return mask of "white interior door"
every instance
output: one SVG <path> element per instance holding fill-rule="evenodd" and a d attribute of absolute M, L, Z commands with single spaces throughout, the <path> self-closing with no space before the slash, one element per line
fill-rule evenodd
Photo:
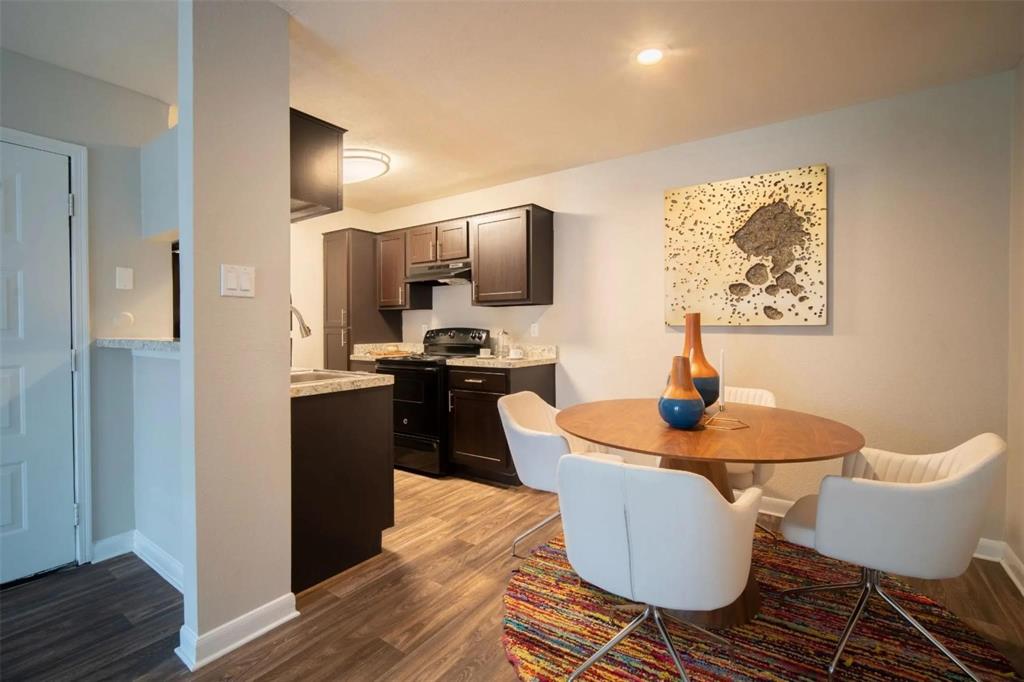
<path fill-rule="evenodd" d="M 70 157 L 3 141 L 0 153 L 0 396 L 0 582 L 10 581 L 75 561 L 73 390 L 70 350 L 72 345 L 70 224 L 68 203 L 70 174 Z"/>

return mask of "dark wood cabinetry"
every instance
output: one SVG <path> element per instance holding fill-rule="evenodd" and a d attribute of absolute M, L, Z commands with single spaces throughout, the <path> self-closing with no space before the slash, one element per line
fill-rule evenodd
<path fill-rule="evenodd" d="M 393 341 L 401 341 L 402 321 L 399 311 L 379 311 L 373 284 L 376 276 L 375 257 L 375 234 L 357 229 L 346 229 L 325 234 L 323 243 L 324 263 L 324 368 L 349 370 L 349 358 L 353 344 Z"/>
<path fill-rule="evenodd" d="M 518 485 L 519 481 L 497 409 L 497 401 L 504 395 L 526 390 L 533 391 L 552 405 L 555 401 L 555 365 L 542 365 L 532 367 L 509 369 L 490 369 L 450 366 L 448 370 L 449 402 L 449 465 L 453 473 Z"/>
<path fill-rule="evenodd" d="M 478 305 L 547 305 L 553 302 L 553 214 L 546 209 L 531 205 L 470 218 L 470 240 L 472 259 L 473 304 Z"/>
<path fill-rule="evenodd" d="M 428 264 L 436 261 L 437 230 L 435 225 L 415 227 L 407 231 L 407 239 L 408 261 L 410 265 Z"/>
<path fill-rule="evenodd" d="M 378 308 L 395 310 L 428 309 L 432 306 L 432 296 L 429 287 L 425 285 L 410 285 L 405 282 L 407 267 L 407 251 L 410 231 L 398 231 L 378 235 L 376 241 L 376 292 Z"/>
<path fill-rule="evenodd" d="M 379 553 L 381 549 L 381 532 L 394 524 L 393 430 L 391 417 L 392 386 L 371 388 L 295 398 L 291 398 L 292 442 L 292 490 L 291 503 L 292 543 L 292 590 L 297 593 Z"/>
<path fill-rule="evenodd" d="M 343 210 L 342 175 L 343 138 L 346 130 L 292 108 L 290 114 L 291 223 L 321 215 Z"/>
<path fill-rule="evenodd" d="M 468 225 L 468 220 L 464 218 L 437 224 L 437 259 L 442 262 L 469 258 Z"/>

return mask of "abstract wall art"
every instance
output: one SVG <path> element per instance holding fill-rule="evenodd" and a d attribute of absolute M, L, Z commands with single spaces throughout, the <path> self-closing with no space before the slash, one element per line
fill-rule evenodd
<path fill-rule="evenodd" d="M 680 325 L 686 312 L 700 312 L 705 325 L 797 326 L 827 325 L 827 166 L 816 165 L 669 190 L 665 192 L 664 266 L 665 270 L 665 324 Z"/>

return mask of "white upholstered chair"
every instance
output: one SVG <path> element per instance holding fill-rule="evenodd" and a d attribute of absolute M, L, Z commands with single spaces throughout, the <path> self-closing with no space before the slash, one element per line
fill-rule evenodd
<path fill-rule="evenodd" d="M 684 681 L 689 677 L 664 625 L 662 609 L 712 610 L 726 606 L 739 597 L 747 583 L 751 562 L 753 531 L 761 494 L 755 487 L 748 490 L 734 503 L 728 503 L 707 479 L 694 473 L 626 464 L 609 455 L 602 458 L 568 455 L 560 460 L 558 472 L 559 499 L 568 560 L 581 578 L 607 591 L 646 605 L 642 613 L 599 649 L 568 678 L 574 680 L 645 621 L 652 617 Z M 695 628 L 725 645 L 727 641 L 702 629 Z"/>
<path fill-rule="evenodd" d="M 857 582 L 796 588 L 782 594 L 792 596 L 811 591 L 860 589 L 860 597 L 844 629 L 829 669 L 830 679 L 856 624 L 873 593 L 878 595 L 943 653 L 973 679 L 978 678 L 881 587 L 883 572 L 925 579 L 939 579 L 959 576 L 967 569 L 978 542 L 991 493 L 1002 466 L 1006 445 L 1000 437 L 986 432 L 946 452 L 928 455 L 908 455 L 867 448 L 844 459 L 842 476 L 825 476 L 818 494 L 799 499 L 783 519 L 781 530 L 787 540 L 813 549 L 826 556 L 862 566 L 861 578 Z"/>
<path fill-rule="evenodd" d="M 559 410 L 548 404 L 534 392 L 525 391 L 501 397 L 496 404 L 518 476 L 523 484 L 531 488 L 557 494 L 557 470 L 559 459 L 570 452 L 588 452 L 589 443 L 562 431 L 554 421 Z M 558 517 L 560 513 L 556 512 L 521 534 L 513 541 L 512 554 L 517 557 L 516 548 L 521 541 Z"/>
<path fill-rule="evenodd" d="M 762 488 L 774 473 L 775 465 L 771 463 L 738 463 L 728 462 L 726 466 L 730 488 L 737 490 L 745 490 L 752 487 Z M 729 403 L 738 403 L 769 407 L 776 407 L 776 401 L 774 393 L 766 389 L 725 386 L 726 410 Z M 774 532 L 759 522 L 757 526 L 774 538 L 776 537 Z"/>

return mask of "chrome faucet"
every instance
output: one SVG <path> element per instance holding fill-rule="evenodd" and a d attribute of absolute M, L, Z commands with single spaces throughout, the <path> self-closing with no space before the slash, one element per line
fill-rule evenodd
<path fill-rule="evenodd" d="M 308 338 L 311 334 L 311 329 L 305 322 L 301 313 L 294 305 L 290 305 L 291 315 L 297 319 L 300 335 L 303 338 Z"/>

